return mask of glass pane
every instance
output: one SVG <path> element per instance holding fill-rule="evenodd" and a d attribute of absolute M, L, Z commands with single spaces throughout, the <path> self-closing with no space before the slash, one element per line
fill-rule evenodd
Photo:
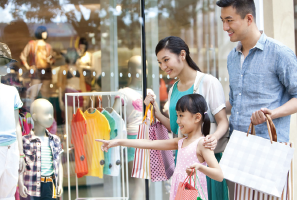
<path fill-rule="evenodd" d="M 228 36 L 224 32 L 221 24 L 220 15 L 220 10 L 216 5 L 216 0 L 200 0 L 196 1 L 192 0 L 187 1 L 167 0 L 150 0 L 146 2 L 146 37 L 148 69 L 148 87 L 153 89 L 156 95 L 161 110 L 165 116 L 168 116 L 168 107 L 167 102 L 169 89 L 178 78 L 170 79 L 168 75 L 159 68 L 155 52 L 155 48 L 159 40 L 169 36 L 177 36 L 183 39 L 189 47 L 191 57 L 201 70 L 202 72 L 211 74 L 220 80 L 224 89 L 227 100 L 229 89 L 228 83 L 227 62 L 227 56 L 235 44 L 230 42 Z M 169 199 L 170 181 L 162 182 L 150 183 L 150 198 L 155 199 Z"/>
<path fill-rule="evenodd" d="M 65 106 L 65 93 L 98 92 L 117 91 L 124 88 L 126 92 L 127 124 L 128 138 L 135 138 L 138 130 L 138 125 L 142 118 L 142 75 L 141 52 L 140 4 L 139 0 L 55 0 L 37 1 L 33 0 L 23 1 L 6 0 L 0 3 L 0 13 L 2 17 L 0 21 L 1 30 L 0 35 L 1 41 L 5 43 L 11 48 L 12 57 L 19 62 L 8 65 L 11 71 L 1 79 L 2 83 L 16 86 L 24 104 L 21 110 L 27 120 L 32 119 L 25 113 L 30 113 L 31 103 L 38 98 L 48 99 L 54 108 L 54 123 L 48 130 L 53 134 L 57 135 L 61 140 L 64 151 L 61 155 L 61 159 L 64 173 L 62 198 L 68 199 L 68 175 L 70 173 L 71 199 L 87 197 L 120 197 L 127 194 L 126 187 L 123 183 L 127 180 L 122 178 L 122 170 L 126 163 L 109 165 L 105 164 L 107 172 L 103 172 L 101 168 L 95 168 L 95 172 L 77 179 L 75 170 L 77 163 L 93 156 L 101 157 L 93 148 L 94 142 L 83 142 L 86 157 L 80 156 L 74 156 L 81 146 L 75 143 L 70 124 L 78 106 L 84 112 L 91 107 L 99 108 L 99 101 L 104 108 L 111 107 L 116 103 L 122 102 L 115 96 L 68 98 Z M 144 180 L 129 178 L 130 190 L 130 196 L 136 195 L 133 199 L 144 199 Z M 126 158 L 130 161 L 128 165 L 130 178 L 134 154 L 130 147 L 125 157 L 120 156 L 121 161 Z M 69 137 L 66 136 L 66 121 L 68 117 Z M 69 150 L 70 171 L 67 167 L 67 152 Z M 116 175 L 112 175 L 107 170 L 115 168 Z M 87 161 L 89 174 L 91 164 Z M 111 154 L 111 159 L 115 159 L 115 154 Z M 71 148 L 67 148 L 67 139 Z M 103 163 L 96 163 L 97 167 Z M 68 113 L 65 113 L 67 107 Z"/>

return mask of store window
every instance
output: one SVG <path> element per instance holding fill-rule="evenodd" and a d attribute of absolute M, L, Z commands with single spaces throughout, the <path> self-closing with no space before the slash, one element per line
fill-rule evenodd
<path fill-rule="evenodd" d="M 62 196 L 63 200 L 69 198 L 68 184 L 70 184 L 71 199 L 82 197 L 90 198 L 99 197 L 122 197 L 124 193 L 123 183 L 121 167 L 116 168 L 119 170 L 117 177 L 103 172 L 103 178 L 95 175 L 90 176 L 86 175 L 76 180 L 75 167 L 75 145 L 71 142 L 72 134 L 70 125 L 73 115 L 73 99 L 69 97 L 67 105 L 65 101 L 65 93 L 99 92 L 114 91 L 129 87 L 132 92 L 128 94 L 137 100 L 137 105 L 142 107 L 142 81 L 141 48 L 140 2 L 133 0 L 126 1 L 118 0 L 62 0 L 30 1 L 8 0 L 0 2 L 0 12 L 1 16 L 0 23 L 0 40 L 10 46 L 12 57 L 19 62 L 9 65 L 9 73 L 1 79 L 2 83 L 15 86 L 18 90 L 24 105 L 20 110 L 20 117 L 32 120 L 29 113 L 32 102 L 39 98 L 47 99 L 54 106 L 54 124 L 47 130 L 56 135 L 61 139 L 64 152 L 61 158 L 64 172 L 63 187 L 64 191 Z M 116 96 L 95 96 L 93 97 L 83 97 L 75 98 L 76 103 L 75 107 L 79 107 L 84 112 L 92 106 L 98 107 L 100 102 L 103 107 L 113 106 Z M 133 195 L 133 188 L 136 183 L 141 189 L 138 195 L 144 198 L 144 179 L 137 182 L 129 179 L 130 187 L 130 196 Z M 68 119 L 69 134 L 67 138 L 66 133 L 66 115 Z M 69 150 L 70 171 L 67 167 L 67 152 Z M 142 118 L 142 108 L 136 108 L 138 116 Z M 131 122 L 127 130 L 133 129 Z M 128 137 L 136 137 L 132 134 L 128 132 Z M 66 143 L 68 139 L 70 145 L 68 150 Z M 128 119 L 132 111 L 128 111 Z M 128 151 L 132 156 L 133 161 L 133 152 Z M 68 183 L 68 173 L 71 176 Z M 33 124 L 29 123 L 34 128 Z"/>

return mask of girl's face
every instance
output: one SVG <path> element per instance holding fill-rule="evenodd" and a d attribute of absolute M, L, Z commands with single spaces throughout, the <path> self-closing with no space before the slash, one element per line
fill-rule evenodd
<path fill-rule="evenodd" d="M 197 126 L 200 120 L 199 118 L 199 114 L 193 114 L 188 111 L 183 112 L 179 111 L 177 111 L 177 121 L 176 121 L 179 126 L 180 130 L 182 134 L 188 134 L 192 132 Z"/>
<path fill-rule="evenodd" d="M 177 55 L 173 53 L 172 53 L 167 49 L 163 49 L 157 53 L 157 60 L 161 69 L 162 70 L 168 74 L 170 78 L 174 78 L 179 76 L 179 75 L 183 69 L 184 66 L 181 57 L 181 55 Z"/>

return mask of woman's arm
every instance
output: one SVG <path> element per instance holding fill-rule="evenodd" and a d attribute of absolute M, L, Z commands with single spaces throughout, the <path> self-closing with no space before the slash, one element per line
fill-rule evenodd
<path fill-rule="evenodd" d="M 136 148 L 145 149 L 167 150 L 174 150 L 178 149 L 178 142 L 180 138 L 173 138 L 175 139 L 163 140 L 155 140 L 153 141 L 145 139 L 137 139 L 133 140 L 129 139 L 122 139 L 106 140 L 96 139 L 97 142 L 101 142 L 103 143 L 102 148 L 102 150 L 107 152 L 109 148 L 115 147 L 118 146 L 123 146 Z"/>
<path fill-rule="evenodd" d="M 158 105 L 155 100 L 153 95 L 149 93 L 146 97 L 144 101 L 144 102 L 147 107 L 151 102 L 153 104 L 155 111 L 155 115 L 158 120 L 166 127 L 168 131 L 171 131 L 170 124 L 170 122 L 169 118 L 168 118 L 162 114 L 158 106 Z"/>
<path fill-rule="evenodd" d="M 194 169 L 198 170 L 201 172 L 212 179 L 216 180 L 217 181 L 222 182 L 224 177 L 221 169 L 214 155 L 214 153 L 213 151 L 209 149 L 204 147 L 202 144 L 202 142 L 199 142 L 197 146 L 197 154 L 202 155 L 208 166 L 200 165 L 202 164 L 198 163 L 194 164 L 187 168 L 187 173 L 190 174 L 193 168 Z"/>

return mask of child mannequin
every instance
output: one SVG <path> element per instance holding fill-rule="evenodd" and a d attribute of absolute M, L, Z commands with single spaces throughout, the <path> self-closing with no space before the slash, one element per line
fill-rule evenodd
<path fill-rule="evenodd" d="M 59 137 L 48 132 L 46 129 L 52 125 L 53 121 L 53 106 L 47 99 L 37 99 L 32 103 L 30 111 L 34 122 L 34 130 L 32 130 L 30 134 L 23 136 L 23 147 L 25 156 L 26 168 L 25 172 L 19 176 L 19 183 L 20 195 L 25 198 L 29 195 L 34 199 L 56 199 L 57 195 L 62 195 L 63 170 L 61 162 L 60 155 L 63 151 L 61 147 L 61 143 Z"/>
<path fill-rule="evenodd" d="M 0 43 L 0 108 L 0 175 L 0 199 L 11 200 L 15 200 L 14 196 L 16 191 L 18 171 L 24 171 L 24 161 L 21 157 L 25 156 L 23 154 L 22 135 L 21 128 L 19 122 L 19 108 L 21 108 L 23 104 L 21 100 L 18 92 L 15 87 L 1 84 L 1 76 L 7 75 L 7 64 L 10 62 L 16 62 L 16 60 L 11 59 L 11 54 L 10 50 L 6 44 Z"/>

